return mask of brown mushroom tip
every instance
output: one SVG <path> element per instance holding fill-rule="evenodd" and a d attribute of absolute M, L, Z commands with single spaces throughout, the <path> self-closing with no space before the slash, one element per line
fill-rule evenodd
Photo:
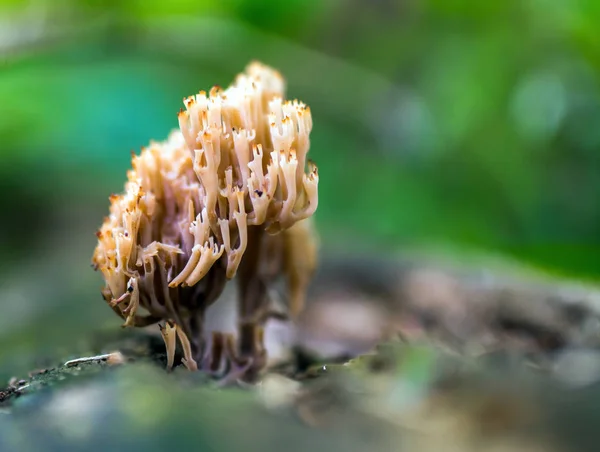
<path fill-rule="evenodd" d="M 195 100 L 194 96 L 187 96 L 189 97 L 184 97 L 183 102 L 187 109 L 194 105 L 195 101 Z"/>

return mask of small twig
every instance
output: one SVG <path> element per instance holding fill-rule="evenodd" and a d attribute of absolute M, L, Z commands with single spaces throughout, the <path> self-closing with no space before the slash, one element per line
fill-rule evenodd
<path fill-rule="evenodd" d="M 14 393 L 20 393 L 25 390 L 29 388 L 32 385 L 28 383 L 18 387 L 14 388 Z"/>
<path fill-rule="evenodd" d="M 105 354 L 88 357 L 84 357 L 75 359 L 65 362 L 64 366 L 69 367 L 73 367 L 84 363 L 103 362 L 107 362 L 110 364 L 114 364 L 121 363 L 125 360 L 123 356 L 120 352 L 114 352 Z"/>

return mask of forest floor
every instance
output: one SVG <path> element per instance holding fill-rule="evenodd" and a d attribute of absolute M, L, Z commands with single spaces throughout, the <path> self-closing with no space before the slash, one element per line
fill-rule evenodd
<path fill-rule="evenodd" d="M 311 288 L 306 309 L 295 325 L 275 320 L 267 327 L 266 338 L 271 365 L 257 385 L 224 385 L 199 373 L 189 373 L 181 365 L 167 373 L 163 342 L 154 329 L 101 332 L 89 338 L 89 354 L 11 379 L 0 391 L 0 450 L 109 450 L 133 447 L 159 451 L 167 447 L 196 447 L 202 450 L 327 450 L 562 451 L 595 450 L 600 437 L 595 425 L 600 416 L 600 293 L 595 288 L 527 273 L 433 265 L 427 262 L 401 262 L 331 259 L 324 262 Z M 215 328 L 230 328 L 232 307 L 231 296 L 208 318 Z"/>

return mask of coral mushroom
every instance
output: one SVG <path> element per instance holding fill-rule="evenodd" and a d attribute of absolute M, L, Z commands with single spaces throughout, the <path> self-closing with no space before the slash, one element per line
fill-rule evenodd
<path fill-rule="evenodd" d="M 106 301 L 128 326 L 146 326 L 163 321 L 161 332 L 167 348 L 168 366 L 172 367 L 177 337 L 182 347 L 185 365 L 191 369 L 215 370 L 224 361 L 241 370 L 250 379 L 264 366 L 266 358 L 262 338 L 262 326 L 267 314 L 267 286 L 272 279 L 282 273 L 287 276 L 293 315 L 301 309 L 306 285 L 315 264 L 314 236 L 310 221 L 318 202 L 318 175 L 316 166 L 307 160 L 312 119 L 309 108 L 299 101 L 284 102 L 284 80 L 275 70 L 254 62 L 225 90 L 215 88 L 184 99 L 185 109 L 178 114 L 180 130 L 173 131 L 165 142 L 151 142 L 138 157 L 134 155 L 123 194 L 110 196 L 110 213 L 97 234 L 99 240 L 93 256 L 93 265 L 102 272 L 106 283 L 102 293 Z M 211 347 L 206 346 L 203 329 L 205 311 L 221 294 L 227 280 L 237 277 L 239 302 L 237 347 L 232 337 L 218 333 L 213 336 Z"/>

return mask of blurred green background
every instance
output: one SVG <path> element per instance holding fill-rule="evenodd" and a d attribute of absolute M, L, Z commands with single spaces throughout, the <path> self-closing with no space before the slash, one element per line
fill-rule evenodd
<path fill-rule="evenodd" d="M 596 1 L 532 0 L 288 0 L 284 1 L 130 0 L 0 0 L 0 343 L 0 378 L 31 365 L 30 346 L 71 354 L 74 341 L 88 330 L 120 323 L 99 297 L 100 277 L 88 267 L 97 229 L 107 211 L 109 193 L 121 191 L 132 150 L 137 151 L 151 139 L 163 139 L 177 124 L 176 114 L 185 96 L 217 84 L 226 86 L 250 60 L 258 59 L 279 69 L 288 80 L 288 95 L 310 104 L 314 120 L 311 155 L 320 168 L 320 205 L 317 218 L 324 245 L 348 251 L 401 252 L 409 247 L 451 247 L 459 252 L 475 250 L 506 255 L 555 272 L 593 279 L 600 275 L 600 151 L 600 3 Z"/>

